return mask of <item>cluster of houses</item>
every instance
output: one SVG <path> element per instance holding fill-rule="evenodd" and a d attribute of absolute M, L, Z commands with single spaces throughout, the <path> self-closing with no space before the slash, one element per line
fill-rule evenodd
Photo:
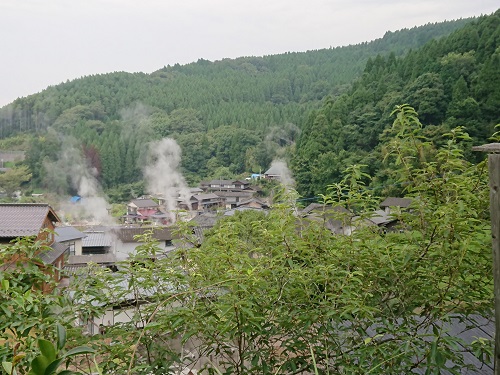
<path fill-rule="evenodd" d="M 162 202 L 156 202 L 149 198 L 132 200 L 128 205 L 129 214 L 151 221 L 151 225 L 126 225 L 78 227 L 64 225 L 55 211 L 47 204 L 38 203 L 20 204 L 0 204 L 0 250 L 20 237 L 31 237 L 44 244 L 49 249 L 38 254 L 40 266 L 51 270 L 52 279 L 62 288 L 69 286 L 72 277 L 77 274 L 84 274 L 90 263 L 107 268 L 113 272 L 117 271 L 121 261 L 125 261 L 136 252 L 136 248 L 144 244 L 146 234 L 155 239 L 159 249 L 156 256 L 164 257 L 177 247 L 173 225 L 162 225 Z M 205 190 L 193 192 L 192 200 L 201 203 L 213 199 L 220 210 L 207 209 L 197 212 L 190 220 L 192 224 L 192 235 L 187 243 L 183 241 L 183 246 L 198 246 L 204 241 L 204 232 L 212 227 L 222 218 L 233 215 L 238 211 L 271 209 L 266 203 L 252 196 L 253 192 L 249 191 L 247 182 L 216 180 L 202 185 Z M 351 223 L 356 221 L 350 212 L 342 208 L 313 203 L 300 212 L 301 222 L 319 221 L 334 234 L 350 234 L 354 229 Z M 391 207 L 407 208 L 412 203 L 409 199 L 391 198 L 381 203 L 381 210 L 373 213 L 373 220 L 370 225 L 378 225 L 386 230 L 397 227 L 397 219 L 391 215 Z M 117 313 L 111 305 L 108 312 L 104 315 L 84 324 L 90 334 L 99 332 L 99 327 L 110 325 L 127 318 L 127 312 Z M 0 271 L 7 271 L 7 265 L 0 265 Z M 229 202 L 224 198 L 231 198 Z"/>
<path fill-rule="evenodd" d="M 149 198 L 132 200 L 128 205 L 128 215 L 153 220 L 155 225 L 132 225 L 98 226 L 87 228 L 79 228 L 64 225 L 58 215 L 48 204 L 36 203 L 23 204 L 13 203 L 0 204 L 0 245 L 7 245 L 19 237 L 33 237 L 51 248 L 39 255 L 43 263 L 55 266 L 58 271 L 53 277 L 64 286 L 72 274 L 85 267 L 91 262 L 114 270 L 118 262 L 126 260 L 134 252 L 136 248 L 144 243 L 142 239 L 146 233 L 151 232 L 159 247 L 160 253 L 165 256 L 174 249 L 173 225 L 160 225 L 164 214 L 161 212 L 162 205 Z M 204 192 L 193 194 L 201 203 L 206 196 L 218 197 L 221 202 L 227 202 L 220 197 L 240 198 L 245 197 L 243 201 L 232 203 L 223 203 L 217 207 L 226 209 L 218 212 L 211 210 L 200 211 L 192 218 L 193 232 L 199 244 L 203 241 L 203 232 L 215 225 L 218 220 L 241 210 L 267 210 L 270 206 L 259 199 L 241 195 L 248 191 L 246 182 L 216 180 L 206 184 Z M 313 202 L 299 213 L 301 217 L 311 220 L 321 220 L 327 229 L 336 234 L 350 234 L 354 228 L 352 227 L 353 217 L 348 210 L 338 207 L 327 206 Z M 394 230 L 397 226 L 397 218 L 391 215 L 391 207 L 408 208 L 411 203 L 411 199 L 399 198 L 387 198 L 381 205 L 381 210 L 375 211 L 369 220 L 371 225 L 376 225 L 386 230 Z M 339 218 L 338 212 L 342 212 L 347 220 Z"/>
<path fill-rule="evenodd" d="M 209 211 L 215 211 L 223 209 L 227 210 L 247 207 L 259 209 L 266 209 L 270 205 L 263 199 L 257 197 L 260 195 L 260 189 L 252 184 L 248 181 L 232 180 L 214 180 L 201 182 L 199 187 L 195 188 L 190 188 L 188 194 L 178 192 L 172 197 L 166 197 L 161 194 L 146 196 L 130 201 L 127 205 L 127 213 L 122 217 L 123 223 L 143 223 L 148 222 L 157 225 L 168 225 L 173 221 L 171 217 L 177 217 L 178 213 L 172 213 L 167 206 L 167 200 L 175 201 L 175 211 L 181 211 L 189 212 L 192 216 Z"/>

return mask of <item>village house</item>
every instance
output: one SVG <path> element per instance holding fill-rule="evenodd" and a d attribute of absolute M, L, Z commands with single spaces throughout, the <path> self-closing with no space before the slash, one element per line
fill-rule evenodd
<path fill-rule="evenodd" d="M 140 220 L 147 219 L 152 215 L 159 211 L 159 204 L 152 200 L 153 199 L 144 198 L 142 199 L 135 199 L 127 204 L 127 215 L 133 215 L 137 216 Z"/>
<path fill-rule="evenodd" d="M 224 191 L 241 191 L 247 189 L 250 185 L 249 181 L 231 180 L 213 180 L 211 181 L 202 181 L 200 184 L 200 188 L 207 192 Z"/>
<path fill-rule="evenodd" d="M 59 271 L 64 267 L 65 259 L 70 251 L 67 245 L 56 242 L 54 233 L 56 229 L 56 224 L 61 222 L 59 218 L 52 208 L 47 204 L 37 204 L 33 203 L 25 204 L 12 204 L 6 203 L 0 205 L 0 246 L 8 246 L 18 238 L 29 237 L 47 247 L 46 250 L 40 250 L 38 257 L 42 262 L 39 266 L 50 265 L 56 267 L 51 274 L 55 282 L 59 282 L 63 279 Z M 15 262 L 22 261 L 19 257 L 15 257 L 0 266 L 3 271 L 8 270 L 11 265 Z"/>
<path fill-rule="evenodd" d="M 112 270 L 115 271 L 116 267 L 115 242 L 105 227 L 97 227 L 83 232 L 82 245 L 81 252 L 70 255 L 66 264 L 65 271 L 68 275 L 72 275 L 79 270 L 87 267 L 89 263 L 94 263 Z"/>
<path fill-rule="evenodd" d="M 355 228 L 353 224 L 355 220 L 354 214 L 350 211 L 341 206 L 335 206 L 318 203 L 312 203 L 300 212 L 300 216 L 304 219 L 306 219 L 305 224 L 308 221 L 314 221 L 322 224 L 334 234 L 341 234 L 350 235 Z"/>
<path fill-rule="evenodd" d="M 403 230 L 401 227 L 401 223 L 395 214 L 398 211 L 403 211 L 408 210 L 413 201 L 409 198 L 388 197 L 382 202 L 380 204 L 381 210 L 375 210 L 369 218 L 374 224 L 380 227 L 383 231 L 387 232 L 391 232 Z"/>
<path fill-rule="evenodd" d="M 245 207 L 249 208 L 258 209 L 268 209 L 270 208 L 268 203 L 264 201 L 257 198 L 250 198 L 245 200 L 244 200 L 237 203 L 236 207 L 239 208 Z"/>
<path fill-rule="evenodd" d="M 124 227 L 123 226 L 110 228 L 110 232 L 117 242 L 116 245 L 116 256 L 118 261 L 126 260 L 130 255 L 135 253 L 138 246 L 143 246 L 146 242 L 146 237 L 150 236 L 156 243 L 158 247 L 158 252 L 157 256 L 163 256 L 175 249 L 173 242 L 172 232 L 170 227 L 159 226 L 155 227 Z"/>
<path fill-rule="evenodd" d="M 82 243 L 84 242 L 81 240 L 87 236 L 83 233 L 75 228 L 70 226 L 65 227 L 57 227 L 55 231 L 55 241 L 62 244 L 68 246 L 69 250 L 69 255 L 82 255 Z"/>
<path fill-rule="evenodd" d="M 178 205 L 180 209 L 198 211 L 202 211 L 215 210 L 224 206 L 224 199 L 213 193 L 208 193 L 204 194 L 196 194 L 191 196 L 189 202 L 189 207 L 185 202 L 179 198 L 178 201 Z"/>
<path fill-rule="evenodd" d="M 214 191 L 214 194 L 223 199 L 226 209 L 231 209 L 236 207 L 240 202 L 249 200 L 254 195 L 254 191 Z"/>
<path fill-rule="evenodd" d="M 268 170 L 264 172 L 264 178 L 270 180 L 279 180 L 281 179 L 282 171 L 279 165 L 272 165 Z"/>

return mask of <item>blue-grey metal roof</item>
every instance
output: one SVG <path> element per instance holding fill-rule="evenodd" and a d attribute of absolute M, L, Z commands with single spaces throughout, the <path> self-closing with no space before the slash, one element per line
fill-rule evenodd
<path fill-rule="evenodd" d="M 57 242 L 55 242 L 50 246 L 50 250 L 44 251 L 43 251 L 39 254 L 39 258 L 41 259 L 43 263 L 48 264 L 53 264 L 64 252 L 68 250 L 68 246 Z"/>
<path fill-rule="evenodd" d="M 86 237 L 87 235 L 73 227 L 69 226 L 67 227 L 60 227 L 56 228 L 55 233 L 55 240 L 58 242 L 64 242 L 72 240 L 79 239 Z"/>
<path fill-rule="evenodd" d="M 82 239 L 82 246 L 83 248 L 90 247 L 111 247 L 112 243 L 112 239 L 110 235 L 104 232 L 85 232 L 86 237 Z"/>

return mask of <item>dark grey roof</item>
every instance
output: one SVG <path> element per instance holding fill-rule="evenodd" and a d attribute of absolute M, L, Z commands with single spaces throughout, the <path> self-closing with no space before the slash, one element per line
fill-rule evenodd
<path fill-rule="evenodd" d="M 369 218 L 370 221 L 379 226 L 383 226 L 392 222 L 397 221 L 397 218 L 392 215 L 387 213 L 383 210 L 375 210 Z"/>
<path fill-rule="evenodd" d="M 44 221 L 47 217 L 54 222 L 60 222 L 58 217 L 48 204 L 33 204 L 0 204 L 0 238 L 12 238 L 24 236 L 34 236 L 38 234 L 42 228 Z"/>
<path fill-rule="evenodd" d="M 302 215 L 305 219 L 323 223 L 325 227 L 335 234 L 341 234 L 344 232 L 344 228 L 349 225 L 349 221 L 354 215 L 347 209 L 341 206 L 334 206 L 317 203 L 312 203 L 302 210 Z"/>
<path fill-rule="evenodd" d="M 270 206 L 265 202 L 256 198 L 251 198 L 237 203 L 237 207 L 239 207 L 247 205 L 253 202 L 258 203 L 263 208 L 267 208 Z"/>
<path fill-rule="evenodd" d="M 150 199 L 134 199 L 136 200 L 132 200 L 129 204 L 132 204 L 139 208 L 158 207 L 158 204 L 154 201 Z"/>
<path fill-rule="evenodd" d="M 283 173 L 283 171 L 278 164 L 272 164 L 270 168 L 265 172 L 264 173 L 265 176 L 281 176 Z"/>
<path fill-rule="evenodd" d="M 210 199 L 219 199 L 220 197 L 215 194 L 211 193 L 207 194 L 199 194 L 193 195 L 193 198 L 199 201 Z"/>
<path fill-rule="evenodd" d="M 456 315 L 455 317 L 451 318 L 450 322 L 441 323 L 446 336 L 456 337 L 460 338 L 467 345 L 479 338 L 484 338 L 490 340 L 494 340 L 494 335 L 495 327 L 494 320 L 476 314 L 465 317 Z M 477 358 L 469 349 L 461 343 L 457 341 L 457 352 L 463 353 L 464 364 L 474 367 L 471 369 L 463 369 L 462 374 L 475 375 L 488 375 L 493 374 L 493 363 L 484 363 Z M 412 373 L 421 374 L 426 374 L 426 368 L 415 368 Z M 439 373 L 447 375 L 452 373 L 443 369 Z"/>
<path fill-rule="evenodd" d="M 82 246 L 83 248 L 90 247 L 110 247 L 112 244 L 112 240 L 110 235 L 104 232 L 99 231 L 101 232 L 85 232 L 86 236 L 82 241 Z"/>
<path fill-rule="evenodd" d="M 68 245 L 62 244 L 63 243 L 54 242 L 50 247 L 51 249 L 46 251 L 42 251 L 39 256 L 43 263 L 48 264 L 53 264 L 63 253 L 69 249 Z"/>
<path fill-rule="evenodd" d="M 127 243 L 134 242 L 139 242 L 133 238 L 134 236 L 143 235 L 148 231 L 153 231 L 152 237 L 157 240 L 161 241 L 168 240 L 172 239 L 172 232 L 170 227 L 158 226 L 153 227 L 118 227 L 112 228 L 112 232 L 116 235 L 121 242 Z"/>
<path fill-rule="evenodd" d="M 228 185 L 241 184 L 245 185 L 249 184 L 248 182 L 244 182 L 239 180 L 213 180 L 208 183 L 211 185 Z"/>
<path fill-rule="evenodd" d="M 213 227 L 220 218 L 221 217 L 214 213 L 210 213 L 206 212 L 208 213 L 203 213 L 196 216 L 192 219 L 189 221 L 195 223 L 195 225 L 199 226 L 208 227 Z"/>
<path fill-rule="evenodd" d="M 55 236 L 55 240 L 58 242 L 63 242 L 72 240 L 79 239 L 86 237 L 86 235 L 75 228 L 70 226 L 66 227 L 57 227 L 55 231 L 56 235 Z"/>
<path fill-rule="evenodd" d="M 380 207 L 384 208 L 387 207 L 398 207 L 405 208 L 409 207 L 412 202 L 412 199 L 407 198 L 387 197 L 381 204 L 380 202 Z"/>
<path fill-rule="evenodd" d="M 220 197 L 250 197 L 253 195 L 254 191 L 228 191 L 224 190 L 226 191 L 214 191 L 213 193 Z"/>

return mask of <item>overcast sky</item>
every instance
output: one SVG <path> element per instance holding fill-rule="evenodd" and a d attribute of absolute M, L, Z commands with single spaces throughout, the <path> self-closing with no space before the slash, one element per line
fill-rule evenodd
<path fill-rule="evenodd" d="M 258 56 L 294 51 L 303 51 L 358 43 L 382 37 L 387 30 L 393 31 L 433 22 L 493 13 L 499 6 L 498 0 L 242 0 L 0 0 L 0 107 L 19 97 L 33 94 L 49 86 L 90 74 L 120 71 L 149 73 L 169 64 L 185 64 L 201 58 L 213 61 L 227 57 Z"/>

